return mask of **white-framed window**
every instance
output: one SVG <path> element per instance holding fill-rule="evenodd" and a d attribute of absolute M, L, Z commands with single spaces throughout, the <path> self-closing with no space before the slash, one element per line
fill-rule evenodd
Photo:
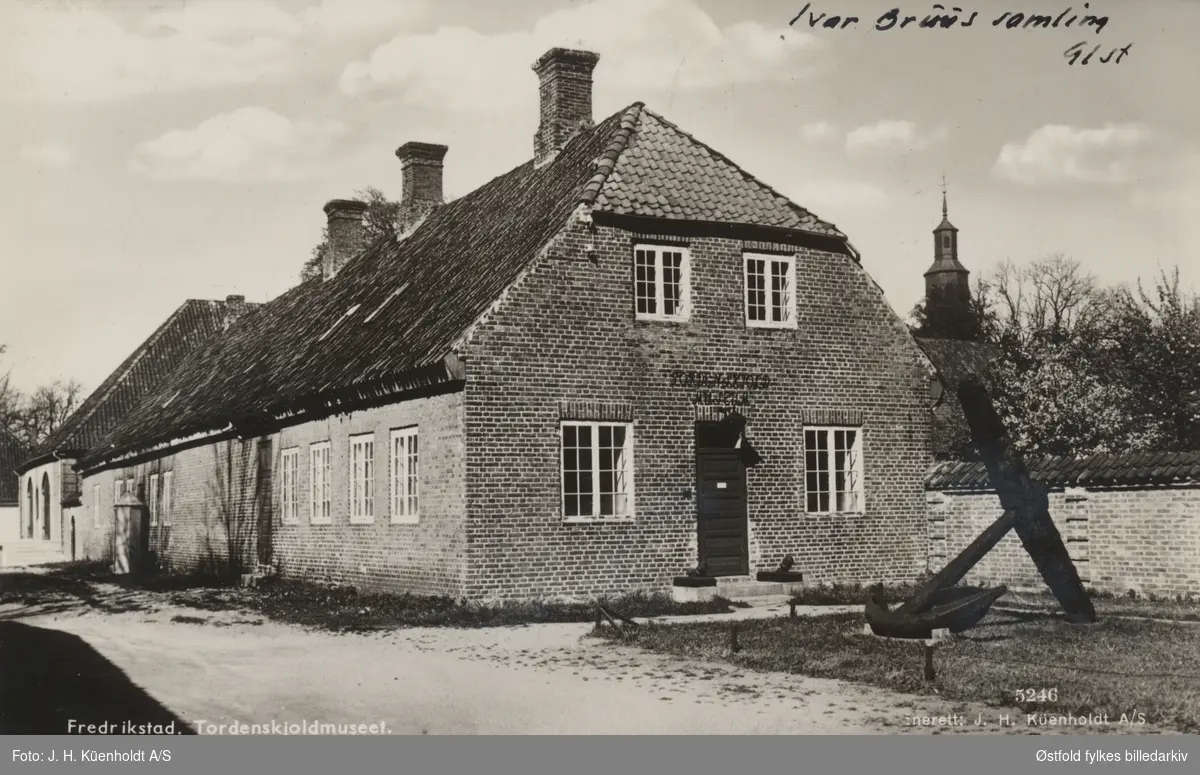
<path fill-rule="evenodd" d="M 312 444 L 310 448 L 310 524 L 330 524 L 332 520 L 330 478 L 331 480 L 331 446 L 329 441 Z"/>
<path fill-rule="evenodd" d="M 627 423 L 564 421 L 561 427 L 562 516 L 565 520 L 630 519 L 634 516 L 633 495 L 632 425 Z"/>
<path fill-rule="evenodd" d="M 150 474 L 148 482 L 148 507 L 151 526 L 157 526 L 159 522 L 160 498 L 160 487 L 159 489 L 160 478 L 158 474 Z"/>
<path fill-rule="evenodd" d="M 102 526 L 102 515 L 101 488 L 99 484 L 94 484 L 92 489 L 93 523 L 93 527 L 98 528 Z"/>
<path fill-rule="evenodd" d="M 761 327 L 796 328 L 795 272 L 796 256 L 746 253 L 744 257 L 745 297 L 745 313 L 747 327 Z"/>
<path fill-rule="evenodd" d="M 168 527 L 172 526 L 174 496 L 173 489 L 173 471 L 168 471 L 162 474 L 161 481 L 161 491 L 160 522 L 162 526 Z"/>
<path fill-rule="evenodd" d="M 392 523 L 417 523 L 419 519 L 419 470 L 418 427 L 411 427 L 392 430 L 390 436 L 390 473 L 391 519 Z"/>
<path fill-rule="evenodd" d="M 804 432 L 805 460 L 806 511 L 810 513 L 859 513 L 863 511 L 862 429 L 854 427 L 807 427 Z"/>
<path fill-rule="evenodd" d="M 349 437 L 350 451 L 349 459 L 350 469 L 350 523 L 369 523 L 374 521 L 373 507 L 374 497 L 374 434 L 368 433 Z"/>
<path fill-rule="evenodd" d="M 634 251 L 634 281 L 636 317 L 640 319 L 659 320 L 687 320 L 690 314 L 690 260 L 687 248 L 675 246 L 637 245 Z"/>
<path fill-rule="evenodd" d="M 280 475 L 281 485 L 280 498 L 281 520 L 283 524 L 299 524 L 298 501 L 298 469 L 299 447 L 293 447 L 282 451 L 280 461 Z"/>
<path fill-rule="evenodd" d="M 114 506 L 121 496 L 125 491 L 125 479 L 118 479 L 114 481 Z"/>

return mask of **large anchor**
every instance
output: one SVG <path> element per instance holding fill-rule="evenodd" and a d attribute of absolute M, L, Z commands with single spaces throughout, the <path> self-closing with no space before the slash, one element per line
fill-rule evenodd
<path fill-rule="evenodd" d="M 1058 530 L 1051 519 L 1045 488 L 1033 482 L 1019 453 L 1014 448 L 985 387 L 974 376 L 961 381 L 956 390 L 975 445 L 987 469 L 989 480 L 999 497 L 1004 513 L 968 546 L 896 609 L 889 609 L 876 590 L 865 605 L 865 616 L 874 634 L 891 637 L 928 639 L 937 628 L 959 633 L 978 624 L 996 600 L 1008 591 L 1004 585 L 984 591 L 954 587 L 1012 528 L 1066 614 L 1067 620 L 1074 623 L 1095 622 L 1095 611 Z"/>

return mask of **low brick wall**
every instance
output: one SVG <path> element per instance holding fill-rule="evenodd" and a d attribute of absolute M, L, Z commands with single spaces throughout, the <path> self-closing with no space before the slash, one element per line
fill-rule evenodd
<path fill-rule="evenodd" d="M 1086 586 L 1096 591 L 1124 594 L 1131 590 L 1144 595 L 1176 596 L 1200 594 L 1200 485 L 1158 486 L 1135 488 L 1054 488 L 1049 493 L 1051 515 Z M 955 556 L 1003 512 L 997 495 L 989 490 L 929 491 L 926 495 L 928 510 L 928 569 L 934 572 Z M 1047 588 L 1014 531 L 1009 533 L 970 573 L 964 582 L 974 584 L 1004 583 L 1014 590 L 1041 590 Z"/>

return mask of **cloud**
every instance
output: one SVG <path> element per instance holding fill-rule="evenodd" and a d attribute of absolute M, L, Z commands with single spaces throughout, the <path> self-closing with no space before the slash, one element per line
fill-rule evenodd
<path fill-rule="evenodd" d="M 1004 145 L 993 167 L 993 174 L 1006 180 L 1032 186 L 1078 182 L 1108 184 L 1122 184 L 1137 178 L 1159 152 L 1159 142 L 1162 138 L 1148 125 L 1134 123 L 1111 123 L 1099 128 L 1084 128 L 1062 125 L 1045 125 L 1034 131 L 1023 141 Z"/>
<path fill-rule="evenodd" d="M 158 179 L 187 179 L 221 181 L 299 180 L 320 175 L 323 171 L 322 161 L 336 140 L 345 133 L 346 127 L 337 121 L 292 120 L 263 107 L 245 107 L 209 118 L 192 129 L 169 131 L 157 138 L 141 143 L 135 150 L 129 164 L 135 172 Z"/>
<path fill-rule="evenodd" d="M 825 121 L 819 121 L 803 124 L 800 128 L 800 132 L 802 139 L 812 142 L 822 141 L 832 139 L 838 135 L 838 131 L 836 127 L 830 123 Z"/>
<path fill-rule="evenodd" d="M 402 34 L 376 48 L 366 59 L 349 63 L 339 80 L 342 91 L 352 95 L 386 94 L 408 104 L 457 109 L 496 109 L 530 101 L 537 95 L 529 65 L 552 45 L 586 48 L 602 54 L 597 84 L 662 89 L 691 89 L 767 81 L 787 81 L 805 74 L 820 43 L 814 36 L 785 28 L 744 21 L 721 27 L 691 0 L 595 0 L 545 15 L 529 30 L 488 36 L 463 26 L 447 26 L 427 34 Z"/>
<path fill-rule="evenodd" d="M 60 168 L 68 166 L 73 162 L 75 154 L 73 150 L 63 145 L 48 142 L 37 145 L 23 147 L 20 152 L 20 159 L 36 166 L 48 168 Z"/>
<path fill-rule="evenodd" d="M 24 100 L 94 102 L 233 85 L 277 82 L 296 74 L 318 57 L 307 55 L 330 41 L 365 36 L 385 36 L 421 17 L 426 7 L 425 0 L 330 0 L 290 13 L 265 0 L 198 0 L 147 14 L 138 24 L 124 26 L 99 9 L 73 6 L 57 8 L 19 4 L 6 19 L 12 29 L 9 65 L 0 71 L 0 94 Z"/>
<path fill-rule="evenodd" d="M 950 133 L 949 127 L 942 126 L 928 132 L 921 132 L 913 122 L 901 120 L 882 120 L 875 123 L 858 127 L 847 133 L 846 140 L 847 151 L 854 153 L 883 152 L 896 150 L 921 151 L 946 140 Z"/>
<path fill-rule="evenodd" d="M 787 191 L 790 199 L 800 205 L 820 215 L 827 209 L 861 208 L 874 206 L 883 202 L 885 198 L 884 190 L 874 184 L 865 182 L 833 179 L 807 181 L 790 186 Z"/>

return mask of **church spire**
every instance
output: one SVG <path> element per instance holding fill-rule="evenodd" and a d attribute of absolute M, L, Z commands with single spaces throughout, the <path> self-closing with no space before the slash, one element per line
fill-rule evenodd
<path fill-rule="evenodd" d="M 942 221 L 934 230 L 934 262 L 925 273 L 927 323 L 931 329 L 951 338 L 969 338 L 971 314 L 969 283 L 969 272 L 958 260 L 958 229 L 948 220 L 948 199 L 944 173 L 942 179 Z"/>

